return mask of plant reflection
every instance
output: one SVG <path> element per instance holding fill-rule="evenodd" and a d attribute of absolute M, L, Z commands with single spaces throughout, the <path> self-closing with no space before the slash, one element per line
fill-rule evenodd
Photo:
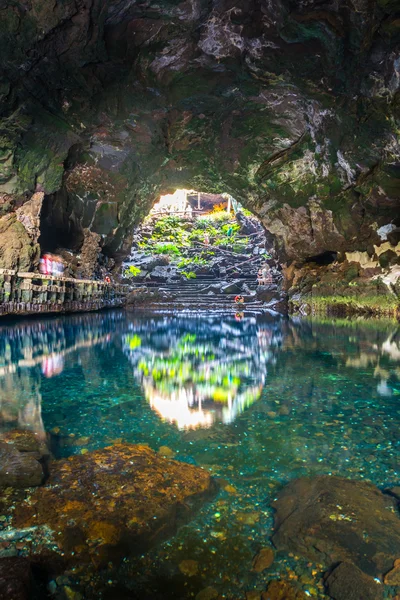
<path fill-rule="evenodd" d="M 254 319 L 247 319 L 238 323 L 233 319 L 220 320 L 216 319 L 171 319 L 154 322 L 152 329 L 125 335 L 123 339 L 124 349 L 134 367 L 135 375 L 141 382 L 146 397 L 152 409 L 168 422 L 176 424 L 179 429 L 189 429 L 199 427 L 210 427 L 216 420 L 228 424 L 260 397 L 266 379 L 268 354 L 264 352 L 267 337 L 259 336 L 260 331 Z"/>

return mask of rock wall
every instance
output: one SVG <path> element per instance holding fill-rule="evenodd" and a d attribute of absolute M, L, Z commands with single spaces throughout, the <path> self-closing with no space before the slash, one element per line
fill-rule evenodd
<path fill-rule="evenodd" d="M 128 254 L 132 225 L 140 221 L 159 194 L 181 186 L 215 193 L 228 192 L 259 216 L 273 236 L 282 261 L 303 260 L 328 251 L 369 253 L 383 242 L 380 227 L 399 227 L 400 185 L 400 149 L 398 138 L 400 115 L 400 33 L 397 2 L 388 0 L 351 0 L 347 3 L 281 0 L 277 2 L 214 0 L 208 4 L 196 1 L 139 3 L 126 0 L 58 0 L 48 5 L 36 0 L 4 1 L 0 10 L 0 192 L 7 196 L 6 213 L 41 191 L 45 194 L 46 226 L 65 233 L 64 246 L 78 250 L 83 242 L 85 228 L 99 235 L 103 253 L 119 260 Z M 9 214 L 2 226 L 22 243 L 10 253 L 0 249 L 0 267 L 9 267 L 16 262 L 36 264 L 35 241 L 29 242 Z"/>

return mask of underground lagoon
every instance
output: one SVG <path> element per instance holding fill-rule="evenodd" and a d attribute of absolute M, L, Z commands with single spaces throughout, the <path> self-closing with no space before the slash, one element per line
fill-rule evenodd
<path fill-rule="evenodd" d="M 159 0 L 3 0 L 0 11 L 0 600 L 307 600 L 400 600 L 399 378 L 400 374 L 400 9 L 398 0 L 257 0 L 235 1 Z"/>
<path fill-rule="evenodd" d="M 19 586 L 30 564 L 33 598 L 299 598 L 396 598 L 400 533 L 398 470 L 400 398 L 400 341 L 398 325 L 392 321 L 313 320 L 265 315 L 243 317 L 184 314 L 150 315 L 115 311 L 4 323 L 0 325 L 1 441 L 0 562 L 19 561 L 20 574 L 8 582 L 16 598 L 24 597 Z"/>

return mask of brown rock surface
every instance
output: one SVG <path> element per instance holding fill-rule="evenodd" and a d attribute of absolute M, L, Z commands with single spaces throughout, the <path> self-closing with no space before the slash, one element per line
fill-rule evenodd
<path fill-rule="evenodd" d="M 44 475 L 42 466 L 35 457 L 29 453 L 21 452 L 10 444 L 4 443 L 0 443 L 0 488 L 11 487 L 19 489 L 40 485 L 43 481 Z"/>
<path fill-rule="evenodd" d="M 17 219 L 14 212 L 0 218 L 0 268 L 24 271 L 28 271 L 38 265 L 40 254 L 40 249 L 38 245 L 32 242 L 25 228 Z"/>
<path fill-rule="evenodd" d="M 383 596 L 383 586 L 375 582 L 373 578 L 366 575 L 352 563 L 343 562 L 333 570 L 326 580 L 326 584 L 329 595 L 333 600 L 380 600 Z"/>
<path fill-rule="evenodd" d="M 207 472 L 195 466 L 162 458 L 146 446 L 127 444 L 116 445 L 53 463 L 49 482 L 33 494 L 28 504 L 18 506 L 15 512 L 14 525 L 20 527 L 39 525 L 47 525 L 53 530 L 63 561 L 92 564 L 98 566 L 131 552 L 140 552 L 148 548 L 160 539 L 165 538 L 191 517 L 195 509 L 215 492 L 215 484 Z M 46 556 L 37 556 L 37 560 L 57 560 L 57 549 Z"/>
<path fill-rule="evenodd" d="M 269 568 L 272 564 L 274 560 L 274 553 L 272 548 L 265 547 L 261 549 L 259 553 L 254 557 L 253 562 L 253 571 L 260 573 L 264 570 Z"/>
<path fill-rule="evenodd" d="M 338 561 L 351 561 L 369 575 L 378 576 L 388 572 L 392 568 L 394 561 L 400 554 L 400 522 L 394 499 L 384 494 L 374 486 L 366 482 L 350 480 L 338 477 L 320 476 L 312 478 L 301 478 L 293 481 L 283 488 L 275 502 L 275 532 L 272 539 L 274 544 L 278 549 L 297 553 L 310 559 L 329 565 Z"/>
<path fill-rule="evenodd" d="M 48 449 L 44 441 L 43 436 L 32 431 L 20 429 L 14 429 L 0 436 L 0 440 L 15 448 L 20 452 L 26 453 L 30 453 L 37 458 L 47 457 L 49 453 Z"/>
<path fill-rule="evenodd" d="M 385 575 L 384 582 L 385 584 L 393 586 L 400 586 L 400 560 L 396 560 L 394 564 L 394 567 Z"/>
<path fill-rule="evenodd" d="M 264 591 L 261 597 L 263 600 L 306 600 L 306 595 L 301 591 L 292 586 L 289 582 L 284 581 L 280 580 L 275 580 L 270 582 L 265 593 Z"/>
<path fill-rule="evenodd" d="M 89 279 L 93 277 L 97 265 L 100 249 L 101 236 L 98 234 L 87 229 L 84 229 L 84 241 L 80 252 L 81 258 L 81 270 L 82 276 Z"/>

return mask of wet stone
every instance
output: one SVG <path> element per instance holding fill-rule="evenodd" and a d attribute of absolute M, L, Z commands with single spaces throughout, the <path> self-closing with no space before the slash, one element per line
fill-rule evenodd
<path fill-rule="evenodd" d="M 189 559 L 182 561 L 179 565 L 179 569 L 183 574 L 188 576 L 191 577 L 197 574 L 198 572 L 198 562 L 194 560 Z"/>
<path fill-rule="evenodd" d="M 40 485 L 44 479 L 44 475 L 42 466 L 35 457 L 29 453 L 19 452 L 19 450 L 11 445 L 0 441 L 0 488 L 10 487 L 20 489 Z"/>
<path fill-rule="evenodd" d="M 205 588 L 198 593 L 195 598 L 195 600 L 214 600 L 218 597 L 218 593 L 216 589 L 210 586 L 206 588 Z"/>
<path fill-rule="evenodd" d="M 50 477 L 47 484 L 34 492 L 29 502 L 16 508 L 14 519 L 15 526 L 47 525 L 53 532 L 58 546 L 53 550 L 46 549 L 42 555 L 33 550 L 37 561 L 59 564 L 61 555 L 63 563 L 91 563 L 97 567 L 132 553 L 140 553 L 175 532 L 178 527 L 189 520 L 197 508 L 215 492 L 216 485 L 207 472 L 195 466 L 162 458 L 146 446 L 127 444 L 117 444 L 83 455 L 76 455 L 53 463 Z"/>
<path fill-rule="evenodd" d="M 393 566 L 394 561 L 400 554 L 400 523 L 394 498 L 384 494 L 376 487 L 366 482 L 349 480 L 340 477 L 318 476 L 314 478 L 301 478 L 293 481 L 283 488 L 275 502 L 275 531 L 272 540 L 277 549 L 295 553 L 327 566 L 340 561 L 352 562 L 369 575 L 376 577 L 388 572 Z"/>
<path fill-rule="evenodd" d="M 300 590 L 293 586 L 288 582 L 280 580 L 274 580 L 269 583 L 266 591 L 262 593 L 261 598 L 263 600 L 306 600 L 307 596 Z"/>
<path fill-rule="evenodd" d="M 15 448 L 20 452 L 29 453 L 40 459 L 48 456 L 49 452 L 45 443 L 41 436 L 29 430 L 16 429 L 6 433 L 1 436 L 1 441 L 6 443 Z"/>
<path fill-rule="evenodd" d="M 393 586 L 400 586 L 400 560 L 398 559 L 397 559 L 394 564 L 393 568 L 385 575 L 384 582 L 385 584 Z"/>
<path fill-rule="evenodd" d="M 374 581 L 374 579 L 364 573 L 352 563 L 347 562 L 343 562 L 333 570 L 331 574 L 326 579 L 326 585 L 329 596 L 335 600 L 381 600 L 383 597 L 383 586 Z"/>
<path fill-rule="evenodd" d="M 264 570 L 269 568 L 272 564 L 274 560 L 274 553 L 272 548 L 262 548 L 258 554 L 254 557 L 253 564 L 253 571 L 260 573 Z"/>

